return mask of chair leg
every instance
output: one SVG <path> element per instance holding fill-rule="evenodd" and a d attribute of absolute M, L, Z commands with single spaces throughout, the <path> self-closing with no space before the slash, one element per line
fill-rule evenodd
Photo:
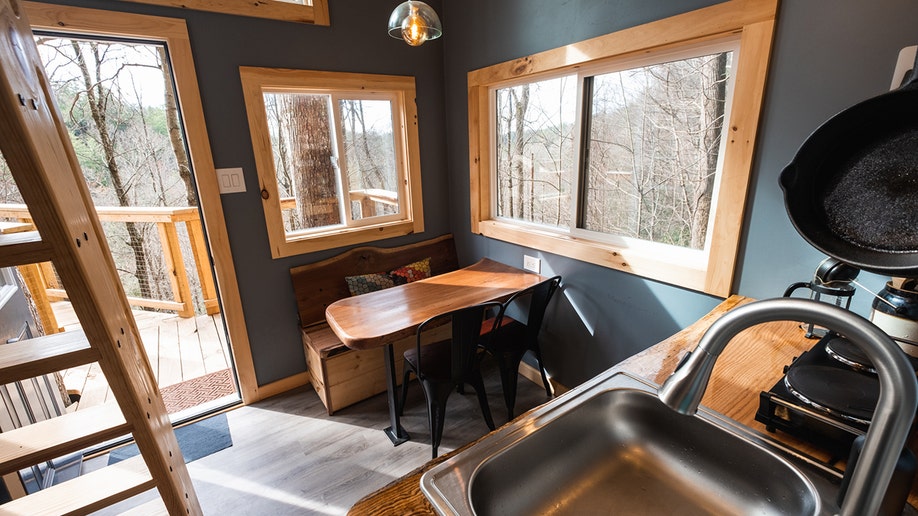
<path fill-rule="evenodd" d="M 438 449 L 441 442 L 444 427 L 446 407 L 446 403 L 452 389 L 437 389 L 435 386 L 425 385 L 425 393 L 427 394 L 428 406 L 428 417 L 431 434 L 432 458 L 438 457 Z"/>
<path fill-rule="evenodd" d="M 406 362 L 404 367 L 404 371 L 402 384 L 400 401 L 397 405 L 396 409 L 398 414 L 401 416 L 403 412 L 407 399 L 407 394 L 408 386 L 411 370 Z"/>
<path fill-rule="evenodd" d="M 480 407 L 486 423 L 490 430 L 494 430 L 495 427 L 487 399 L 487 394 L 484 385 L 483 379 L 479 373 L 476 377 L 471 378 L 469 382 L 476 391 Z"/>
<path fill-rule="evenodd" d="M 518 370 L 523 355 L 518 353 L 499 353 L 497 355 L 501 377 L 502 388 L 506 407 L 508 414 L 508 420 L 512 420 L 514 416 L 514 409 L 518 383 Z"/>
<path fill-rule="evenodd" d="M 553 391 L 551 385 L 549 381 L 544 367 L 540 350 L 537 346 L 533 351 L 535 356 L 536 357 L 544 387 L 546 391 L 547 397 L 553 397 Z"/>

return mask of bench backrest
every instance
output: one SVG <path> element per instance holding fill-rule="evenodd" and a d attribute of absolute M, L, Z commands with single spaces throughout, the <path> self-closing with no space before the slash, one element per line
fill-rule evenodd
<path fill-rule="evenodd" d="M 348 276 L 386 272 L 407 264 L 430 257 L 431 274 L 436 275 L 458 269 L 458 262 L 454 240 L 450 233 L 433 239 L 392 248 L 370 247 L 358 247 L 328 259 L 313 263 L 292 268 L 291 274 L 301 325 L 305 327 L 325 320 L 325 308 L 335 301 L 351 296 L 344 278 Z"/>

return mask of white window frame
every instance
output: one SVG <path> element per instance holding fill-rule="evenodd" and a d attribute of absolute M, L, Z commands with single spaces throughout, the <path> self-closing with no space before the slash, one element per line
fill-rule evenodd
<path fill-rule="evenodd" d="M 415 81 L 413 77 L 268 68 L 241 67 L 240 72 L 261 190 L 266 223 L 273 259 L 404 235 L 423 231 L 423 211 L 415 93 Z M 288 232 L 284 228 L 275 167 L 264 101 L 265 93 L 329 94 L 336 105 L 336 100 L 350 98 L 391 100 L 392 104 L 393 134 L 399 182 L 398 200 L 400 207 L 398 215 L 370 217 L 355 221 L 350 221 L 350 207 L 344 206 L 343 224 Z M 334 136 L 337 148 L 342 149 L 339 106 L 334 105 Z M 339 161 L 336 165 L 340 192 L 344 192 L 346 165 Z"/>
<path fill-rule="evenodd" d="M 471 203 L 471 227 L 473 232 L 526 247 L 566 256 L 694 290 L 725 297 L 730 294 L 740 236 L 774 26 L 777 4 L 775 0 L 734 0 L 607 35 L 469 72 L 469 124 Z M 496 191 L 492 186 L 496 180 L 495 137 L 495 104 L 497 88 L 564 75 L 577 75 L 579 83 L 584 75 L 595 75 L 597 69 L 630 68 L 650 55 L 668 56 L 732 38 L 740 40 L 733 58 L 734 78 L 732 106 L 725 113 L 720 169 L 724 170 L 715 188 L 705 249 L 697 250 L 622 237 L 612 237 L 578 229 L 566 231 L 496 216 Z"/>

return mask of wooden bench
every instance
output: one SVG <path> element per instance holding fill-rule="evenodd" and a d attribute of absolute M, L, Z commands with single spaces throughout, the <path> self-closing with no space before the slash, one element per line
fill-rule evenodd
<path fill-rule="evenodd" d="M 297 302 L 305 355 L 312 384 L 330 415 L 342 408 L 375 395 L 386 390 L 383 349 L 351 350 L 341 343 L 325 321 L 325 310 L 328 305 L 351 295 L 344 277 L 385 272 L 430 257 L 431 276 L 458 269 L 458 260 L 452 235 L 447 234 L 433 239 L 393 248 L 359 247 L 322 261 L 292 268 L 291 275 Z M 396 358 L 415 342 L 413 336 L 395 343 Z M 401 378 L 402 361 L 396 359 L 397 378 Z"/>

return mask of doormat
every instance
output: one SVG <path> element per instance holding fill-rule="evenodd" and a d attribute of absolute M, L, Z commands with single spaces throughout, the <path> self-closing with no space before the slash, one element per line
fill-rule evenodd
<path fill-rule="evenodd" d="M 227 419 L 226 414 L 222 413 L 201 420 L 174 430 L 181 451 L 186 463 L 188 463 L 229 447 L 233 444 Z M 113 450 L 109 454 L 108 464 L 111 465 L 139 454 L 136 443 Z"/>
<path fill-rule="evenodd" d="M 188 408 L 197 406 L 219 398 L 237 393 L 235 384 L 230 369 L 224 369 L 176 384 L 159 388 L 168 413 L 173 414 Z"/>

